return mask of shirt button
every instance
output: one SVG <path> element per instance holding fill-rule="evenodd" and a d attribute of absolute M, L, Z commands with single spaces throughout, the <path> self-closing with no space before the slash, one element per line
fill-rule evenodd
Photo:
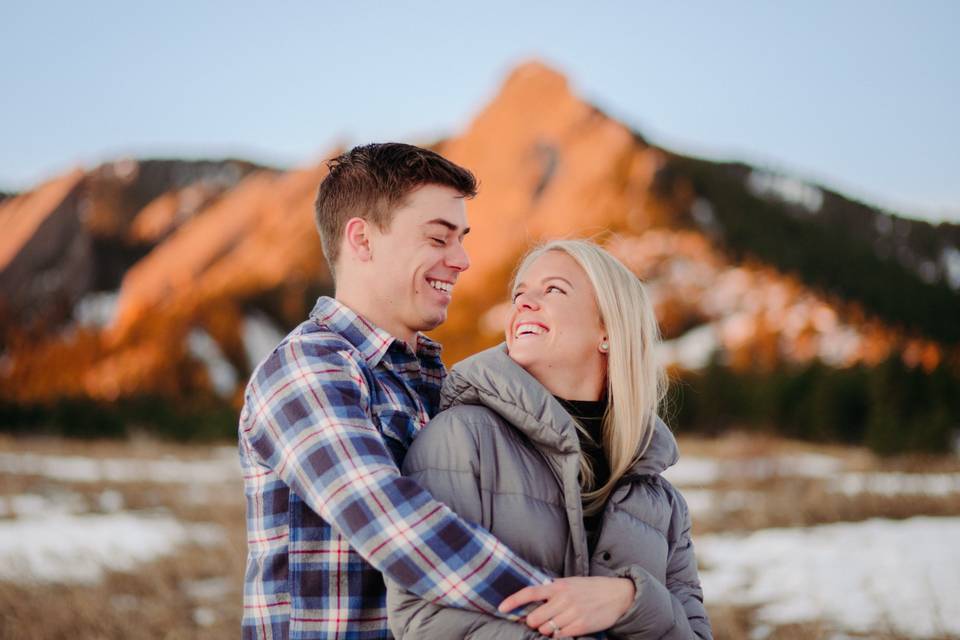
<path fill-rule="evenodd" d="M 601 559 L 606 562 L 609 562 L 611 559 L 611 555 L 609 551 L 603 551 L 601 555 Z"/>

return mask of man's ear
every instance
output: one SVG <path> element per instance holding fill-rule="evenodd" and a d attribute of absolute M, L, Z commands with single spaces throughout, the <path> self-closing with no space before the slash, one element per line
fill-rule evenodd
<path fill-rule="evenodd" d="M 370 234 L 371 230 L 371 226 L 369 222 L 359 217 L 353 217 L 347 221 L 344 231 L 344 249 L 350 257 L 361 262 L 369 261 L 372 257 L 372 250 Z"/>

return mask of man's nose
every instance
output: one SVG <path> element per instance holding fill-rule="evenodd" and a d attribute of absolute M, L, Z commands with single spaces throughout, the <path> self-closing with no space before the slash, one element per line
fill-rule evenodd
<path fill-rule="evenodd" d="M 469 268 L 470 262 L 469 257 L 464 246 L 461 242 L 456 242 L 452 244 L 447 256 L 446 261 L 447 266 L 462 272 Z"/>

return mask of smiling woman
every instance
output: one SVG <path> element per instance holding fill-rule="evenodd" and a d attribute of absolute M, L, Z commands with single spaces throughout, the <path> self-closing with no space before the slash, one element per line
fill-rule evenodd
<path fill-rule="evenodd" d="M 526 260 L 514 288 L 512 311 L 507 320 L 506 339 L 511 358 L 533 375 L 553 394 L 571 400 L 595 400 L 600 397 L 604 381 L 606 352 L 597 347 L 602 344 L 608 344 L 594 292 L 586 273 L 569 254 L 559 251 L 547 251 L 532 261 Z"/>
<path fill-rule="evenodd" d="M 442 388 L 442 411 L 419 435 L 405 458 L 404 471 L 466 519 L 477 522 L 531 563 L 563 577 L 550 584 L 521 590 L 499 605 L 502 612 L 531 603 L 541 603 L 525 619 L 526 626 L 436 605 L 391 584 L 387 593 L 391 629 L 398 638 L 585 636 L 587 618 L 605 620 L 611 635 L 623 638 L 711 638 L 690 535 L 690 515 L 682 495 L 660 474 L 678 460 L 677 442 L 656 413 L 666 385 L 656 358 L 658 332 L 652 306 L 639 280 L 605 250 L 586 241 L 553 241 L 533 251 L 520 264 L 513 288 L 513 305 L 505 326 L 506 342 L 455 365 Z"/>

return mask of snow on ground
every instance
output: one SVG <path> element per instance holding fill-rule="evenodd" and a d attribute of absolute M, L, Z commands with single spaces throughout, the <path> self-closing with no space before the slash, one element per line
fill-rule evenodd
<path fill-rule="evenodd" d="M 873 494 L 889 496 L 904 495 L 916 495 L 945 496 L 960 493 L 960 473 L 915 474 L 884 472 L 872 473 L 845 473 L 831 480 L 828 487 L 833 492 L 853 496 L 864 494 Z"/>
<path fill-rule="evenodd" d="M 757 491 L 731 490 L 724 491 L 705 489 L 682 489 L 681 493 L 694 520 L 700 517 L 710 517 L 748 508 L 752 505 L 763 504 L 765 494 Z"/>
<path fill-rule="evenodd" d="M 716 506 L 717 492 L 704 489 L 686 489 L 681 492 L 687 504 L 688 509 L 692 516 L 703 515 L 713 512 Z"/>
<path fill-rule="evenodd" d="M 901 521 L 878 519 L 857 523 L 838 523 L 805 528 L 765 529 L 745 535 L 721 534 L 699 536 L 695 541 L 706 602 L 758 606 L 757 623 L 775 625 L 827 619 L 846 631 L 862 633 L 894 630 L 909 637 L 926 637 L 960 633 L 960 518 L 917 517 Z"/>
<path fill-rule="evenodd" d="M 714 484 L 721 476 L 721 463 L 717 460 L 703 457 L 687 456 L 680 458 L 678 462 L 662 473 L 665 478 L 677 487 L 704 486 Z"/>
<path fill-rule="evenodd" d="M 826 479 L 834 476 L 843 469 L 843 461 L 836 457 L 820 454 L 805 453 L 780 456 L 750 458 L 736 463 L 737 472 L 742 476 L 757 479 L 763 479 L 779 476 Z"/>
<path fill-rule="evenodd" d="M 118 482 L 205 483 L 234 482 L 240 478 L 239 460 L 234 449 L 224 447 L 215 458 L 201 460 L 182 460 L 170 457 L 159 459 L 96 458 L 77 456 L 65 456 L 0 452 L 0 473 L 23 475 L 39 475 L 66 482 Z"/>
<path fill-rule="evenodd" d="M 681 457 L 677 464 L 667 469 L 662 475 L 678 487 L 711 485 L 723 479 L 742 478 L 760 480 L 776 477 L 831 478 L 843 470 L 843 461 L 836 457 L 820 454 L 789 454 L 791 455 L 756 457 L 742 459 L 720 460 L 711 458 L 691 456 Z"/>
<path fill-rule="evenodd" d="M 20 581 L 30 580 L 70 583 L 78 582 L 87 583 L 98 581 L 105 569 L 129 571 L 139 564 L 170 553 L 181 544 L 192 543 L 208 546 L 218 544 L 225 534 L 215 525 L 185 524 L 162 512 L 146 513 L 123 512 L 119 513 L 78 515 L 55 510 L 10 520 L 0 520 L 0 579 Z"/>

